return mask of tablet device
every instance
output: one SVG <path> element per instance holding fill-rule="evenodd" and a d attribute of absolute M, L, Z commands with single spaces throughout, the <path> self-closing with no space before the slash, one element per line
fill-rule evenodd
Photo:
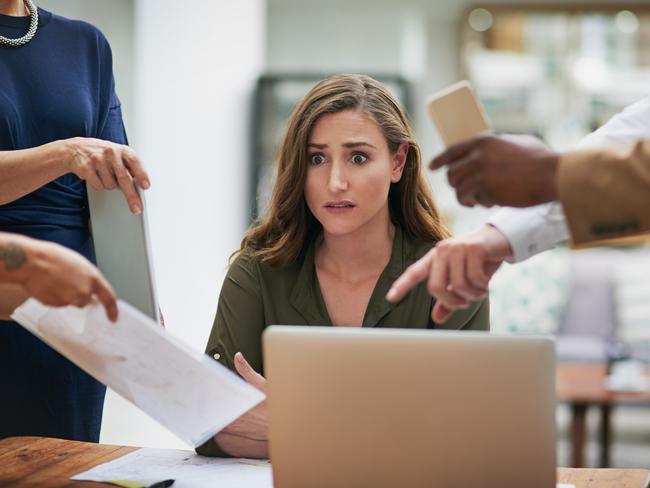
<path fill-rule="evenodd" d="M 87 186 L 91 223 L 91 229 L 97 263 L 99 268 L 114 288 L 118 296 L 157 322 L 161 321 L 155 285 L 147 220 L 147 209 L 143 193 L 139 191 L 143 204 L 143 212 L 139 215 L 131 214 L 123 194 L 119 189 L 97 191 Z"/>
<path fill-rule="evenodd" d="M 468 81 L 461 81 L 444 89 L 428 98 L 427 103 L 429 115 L 438 131 L 445 146 L 449 146 L 468 139 L 490 130 L 490 126 L 485 112 Z"/>

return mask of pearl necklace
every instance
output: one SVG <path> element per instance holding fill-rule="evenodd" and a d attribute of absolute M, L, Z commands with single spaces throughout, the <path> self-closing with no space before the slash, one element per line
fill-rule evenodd
<path fill-rule="evenodd" d="M 39 17 L 38 16 L 38 9 L 31 0 L 24 0 L 24 4 L 30 10 L 30 23 L 28 31 L 24 36 L 17 39 L 10 39 L 0 35 L 0 45 L 12 47 L 19 47 L 29 42 L 34 36 L 37 30 Z"/>

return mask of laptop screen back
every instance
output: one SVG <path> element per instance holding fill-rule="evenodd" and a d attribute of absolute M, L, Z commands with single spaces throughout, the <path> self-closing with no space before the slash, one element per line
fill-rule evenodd
<path fill-rule="evenodd" d="M 268 328 L 263 338 L 270 418 L 270 451 L 276 487 L 437 486 L 448 488 L 473 486 L 547 488 L 555 486 L 555 405 L 554 342 L 547 338 L 496 336 L 483 333 L 289 326 Z"/>

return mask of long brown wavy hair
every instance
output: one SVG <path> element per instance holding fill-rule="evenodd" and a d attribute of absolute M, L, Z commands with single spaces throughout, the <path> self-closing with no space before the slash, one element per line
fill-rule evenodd
<path fill-rule="evenodd" d="M 277 159 L 277 177 L 268 209 L 263 217 L 251 226 L 243 238 L 239 252 L 249 250 L 256 257 L 273 266 L 282 266 L 295 261 L 322 230 L 322 226 L 309 209 L 305 200 L 304 191 L 308 165 L 307 148 L 312 129 L 320 116 L 348 110 L 357 110 L 370 116 L 380 127 L 388 143 L 389 149 L 393 155 L 402 143 L 408 143 L 406 163 L 400 181 L 391 185 L 388 198 L 391 216 L 412 238 L 438 241 L 450 236 L 450 232 L 441 220 L 427 182 L 423 175 L 420 150 L 405 113 L 401 106 L 384 86 L 373 78 L 363 75 L 343 74 L 330 77 L 317 83 L 294 109 L 290 117 L 286 134 Z"/>

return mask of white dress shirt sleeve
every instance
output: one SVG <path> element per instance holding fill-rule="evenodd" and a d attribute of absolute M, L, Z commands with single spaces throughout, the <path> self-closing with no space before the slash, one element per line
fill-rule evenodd
<path fill-rule="evenodd" d="M 569 239 L 569 233 L 562 207 L 558 201 L 529 208 L 516 208 L 504 207 L 489 218 L 487 223 L 497 228 L 506 236 L 513 250 L 513 257 L 512 262 L 520 262 L 536 254 L 554 247 L 558 243 Z M 576 149 L 594 148 L 615 145 L 628 145 L 640 139 L 650 138 L 650 96 L 627 107 L 621 112 L 612 117 L 607 123 L 592 133 L 586 136 L 577 144 Z"/>

